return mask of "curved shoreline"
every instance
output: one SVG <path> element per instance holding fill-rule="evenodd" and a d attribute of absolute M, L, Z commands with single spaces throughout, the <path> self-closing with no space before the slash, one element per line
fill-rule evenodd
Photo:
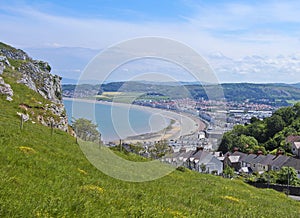
<path fill-rule="evenodd" d="M 113 105 L 120 107 L 134 108 L 135 109 L 146 111 L 152 114 L 158 114 L 167 118 L 171 120 L 171 123 L 165 128 L 161 130 L 154 132 L 150 132 L 134 136 L 129 136 L 122 140 L 128 143 L 134 143 L 143 141 L 152 142 L 163 140 L 169 140 L 173 139 L 174 140 L 179 138 L 183 136 L 194 134 L 199 131 L 203 131 L 206 127 L 206 124 L 199 118 L 190 114 L 180 112 L 176 112 L 162 109 L 130 104 L 114 102 L 98 101 L 89 99 L 67 98 L 63 98 L 63 100 L 92 103 L 96 104 Z"/>

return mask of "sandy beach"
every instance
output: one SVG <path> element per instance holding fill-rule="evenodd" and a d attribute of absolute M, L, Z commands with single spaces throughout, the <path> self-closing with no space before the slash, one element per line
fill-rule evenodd
<path fill-rule="evenodd" d="M 148 107 L 131 104 L 111 102 L 91 100 L 87 99 L 82 99 L 64 98 L 64 100 L 69 100 L 83 102 L 98 104 L 103 104 L 121 107 L 125 107 L 129 109 L 132 108 L 146 111 L 152 114 L 160 116 L 165 117 L 171 120 L 171 122 L 169 126 L 157 132 L 151 132 L 135 136 L 131 136 L 122 140 L 125 142 L 130 143 L 145 142 L 143 141 L 152 142 L 163 140 L 169 140 L 173 139 L 174 140 L 178 139 L 182 136 L 189 135 L 193 134 L 199 131 L 203 131 L 207 125 L 197 117 L 189 114 L 160 109 L 156 108 L 152 108 Z"/>

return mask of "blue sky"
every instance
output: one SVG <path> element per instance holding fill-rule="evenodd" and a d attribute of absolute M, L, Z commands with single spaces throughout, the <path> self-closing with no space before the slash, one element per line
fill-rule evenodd
<path fill-rule="evenodd" d="M 22 48 L 43 48 L 80 47 L 100 50 L 118 42 L 137 37 L 150 36 L 157 36 L 169 38 L 182 42 L 190 46 L 204 56 L 213 53 L 220 53 L 227 57 L 238 60 L 248 56 L 256 55 L 277 61 L 277 56 L 297 56 L 300 52 L 300 1 L 229 1 L 168 0 L 160 1 L 116 0 L 112 1 L 108 0 L 62 1 L 57 0 L 51 1 L 41 1 L 33 0 L 29 1 L 1 0 L 0 9 L 0 24 L 1 28 L 0 41 Z M 239 79 L 232 74 L 221 75 L 222 80 L 235 81 Z M 269 77 L 270 82 L 279 76 L 280 68 L 277 73 Z M 246 80 L 255 81 L 255 73 L 252 77 L 240 77 Z M 290 77 L 290 82 L 299 78 Z M 285 76 L 287 83 L 289 77 Z M 226 80 L 227 76 L 231 77 Z"/>

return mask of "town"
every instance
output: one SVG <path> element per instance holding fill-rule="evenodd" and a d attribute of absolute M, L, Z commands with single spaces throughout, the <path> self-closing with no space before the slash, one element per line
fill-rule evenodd
<path fill-rule="evenodd" d="M 257 104 L 246 102 L 242 103 L 217 101 L 210 101 L 202 99 L 198 101 L 190 99 L 179 99 L 181 100 L 157 101 L 150 100 L 133 102 L 136 104 L 144 106 L 176 111 L 198 117 L 206 124 L 206 128 L 202 131 L 196 132 L 192 134 L 183 136 L 176 140 L 168 140 L 153 142 L 149 142 L 145 141 L 138 144 L 138 152 L 135 146 L 130 145 L 124 141 L 121 146 L 129 152 L 133 152 L 148 158 L 159 158 L 162 162 L 170 164 L 176 167 L 184 167 L 202 173 L 207 173 L 215 175 L 228 176 L 227 168 L 231 168 L 234 173 L 229 176 L 239 175 L 243 175 L 246 179 L 252 175 L 262 175 L 271 171 L 278 172 L 285 167 L 289 169 L 294 169 L 297 174 L 297 178 L 300 178 L 300 136 L 296 135 L 291 135 L 286 138 L 285 143 L 291 145 L 292 149 L 292 156 L 288 156 L 279 150 L 274 154 L 259 151 L 255 153 L 247 153 L 241 152 L 236 146 L 233 151 L 229 151 L 224 154 L 220 151 L 218 151 L 218 147 L 222 139 L 222 135 L 226 132 L 232 130 L 234 126 L 239 124 L 246 125 L 250 124 L 253 117 L 260 120 L 270 117 L 279 108 L 271 106 L 267 104 Z M 220 111 L 226 115 L 226 119 L 221 122 L 218 118 Z"/>

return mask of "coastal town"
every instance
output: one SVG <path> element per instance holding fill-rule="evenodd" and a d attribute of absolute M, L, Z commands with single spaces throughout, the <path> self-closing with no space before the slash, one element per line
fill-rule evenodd
<path fill-rule="evenodd" d="M 103 142 L 110 147 L 116 147 L 120 146 L 128 152 L 132 152 L 147 158 L 159 159 L 163 162 L 178 167 L 184 167 L 198 172 L 225 176 L 227 167 L 232 169 L 235 175 L 243 175 L 247 177 L 254 174 L 262 175 L 271 171 L 279 171 L 283 168 L 286 167 L 295 169 L 298 178 L 300 178 L 300 136 L 294 135 L 287 136 L 284 144 L 288 147 L 292 147 L 292 153 L 288 156 L 280 150 L 271 153 L 259 151 L 254 152 L 247 152 L 239 150 L 238 146 L 224 153 L 219 149 L 224 133 L 229 132 L 237 125 L 246 126 L 257 120 L 261 121 L 272 116 L 275 112 L 283 106 L 275 105 L 273 100 L 265 99 L 254 100 L 247 99 L 242 101 L 210 100 L 203 98 L 194 99 L 190 98 L 176 98 L 172 99 L 157 92 L 153 91 L 144 95 L 140 95 L 131 102 L 132 106 L 154 113 L 158 113 L 171 120 L 168 127 L 157 132 L 149 132 L 139 135 L 135 135 L 114 141 Z M 128 95 L 127 93 L 115 92 L 102 93 L 102 96 L 116 96 Z M 100 102 L 106 102 L 108 99 L 95 99 Z M 67 91 L 66 96 L 71 96 L 75 94 Z M 84 94 L 92 94 L 91 90 Z M 116 99 L 111 97 L 110 102 Z"/>
<path fill-rule="evenodd" d="M 175 152 L 183 148 L 190 150 L 194 150 L 198 147 L 202 147 L 206 150 L 211 151 L 216 151 L 224 133 L 231 130 L 236 124 L 246 124 L 251 122 L 251 118 L 254 117 L 261 120 L 267 117 L 270 117 L 277 108 L 266 104 L 243 103 L 219 101 L 213 101 L 201 99 L 197 100 L 186 98 L 188 99 L 168 100 L 161 100 L 157 101 L 153 100 L 134 101 L 133 104 L 150 108 L 160 109 L 163 111 L 173 111 L 179 114 L 179 113 L 191 118 L 194 122 L 189 128 L 194 131 L 182 134 L 178 137 L 162 138 L 156 137 L 154 141 L 152 133 L 142 135 L 147 137 L 148 140 L 143 140 L 140 136 L 136 136 L 123 140 L 126 142 L 132 142 L 132 138 L 138 140 L 147 146 L 147 147 L 152 146 L 159 140 L 165 139 Z M 179 119 L 181 126 L 183 121 Z"/>
<path fill-rule="evenodd" d="M 129 152 L 133 152 L 148 158 L 158 158 L 163 162 L 178 167 L 184 167 L 202 173 L 207 173 L 217 175 L 226 175 L 225 168 L 231 168 L 236 175 L 242 175 L 247 176 L 254 174 L 260 175 L 272 171 L 278 171 L 284 167 L 292 168 L 296 170 L 298 179 L 300 176 L 300 136 L 290 136 L 286 138 L 286 144 L 292 144 L 292 156 L 286 156 L 279 150 L 274 154 L 260 152 L 256 153 L 246 153 L 242 152 L 237 148 L 224 154 L 220 151 L 217 151 L 223 135 L 226 132 L 232 130 L 235 125 L 239 124 L 246 125 L 251 123 L 251 119 L 255 118 L 261 120 L 271 116 L 278 108 L 265 104 L 255 104 L 246 102 L 244 103 L 208 101 L 202 99 L 198 101 L 190 99 L 179 99 L 181 100 L 163 101 L 138 101 L 133 103 L 141 106 L 161 109 L 180 113 L 199 121 L 203 124 L 196 123 L 197 129 L 190 134 L 183 134 L 176 138 L 160 139 L 153 140 L 151 132 L 148 135 L 148 140 L 144 140 L 139 136 L 137 136 L 120 141 L 123 148 Z M 135 146 L 129 145 L 133 142 L 131 139 L 137 140 L 139 148 L 137 151 Z M 218 119 L 220 112 L 226 115 L 226 119 Z M 160 149 L 161 154 L 167 154 L 158 156 L 158 149 Z M 110 144 L 110 146 L 118 146 L 115 144 Z"/>

